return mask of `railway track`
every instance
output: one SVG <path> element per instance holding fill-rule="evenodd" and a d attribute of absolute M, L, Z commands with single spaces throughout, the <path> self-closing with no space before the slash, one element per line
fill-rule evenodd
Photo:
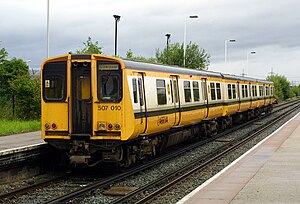
<path fill-rule="evenodd" d="M 116 175 L 102 181 L 86 187 L 70 194 L 59 197 L 46 203 L 63 203 L 75 199 L 72 203 L 80 202 L 81 199 L 77 200 L 76 198 L 89 195 L 94 195 L 98 193 L 101 193 L 111 186 L 115 185 L 117 182 L 138 174 L 158 165 L 173 158 L 190 151 L 207 143 L 229 134 L 232 132 L 249 125 L 260 119 L 255 120 L 247 122 L 247 123 L 237 126 L 217 135 L 195 143 L 191 145 L 184 147 L 177 151 L 162 156 L 149 162 L 146 164 L 136 167 L 121 174 Z M 160 182 L 170 179 L 169 176 L 179 175 L 181 173 L 177 170 L 157 179 L 157 181 L 150 182 L 146 185 L 138 188 L 134 191 L 119 199 L 114 199 L 109 203 L 132 203 L 132 198 L 140 194 L 145 194 L 143 193 L 152 187 L 150 186 L 156 186 Z M 300 103 L 297 101 L 279 105 L 274 108 L 274 112 L 278 112 L 284 110 L 286 107 Z M 226 146 L 232 146 L 233 141 L 228 142 Z M 205 163 L 203 162 L 208 159 L 203 158 L 199 163 Z M 211 158 L 213 153 L 206 156 L 207 158 Z M 191 165 L 195 165 L 195 161 L 191 161 Z M 192 168 L 187 164 L 185 170 L 186 172 L 186 168 Z M 142 203 L 146 201 L 142 200 L 138 203 Z M 260 117 L 262 118 L 267 117 L 267 115 Z"/>
<path fill-rule="evenodd" d="M 57 176 L 53 178 L 38 182 L 31 185 L 5 193 L 0 195 L 0 202 L 1 202 L 5 203 L 6 201 L 14 198 L 21 195 L 28 194 L 33 191 L 39 188 L 42 188 L 48 186 L 66 179 L 68 179 L 69 174 L 62 174 L 64 175 Z"/>
<path fill-rule="evenodd" d="M 285 117 L 300 107 L 300 103 L 290 110 L 286 112 L 272 121 L 266 125 L 265 124 L 257 128 L 253 133 L 249 134 L 244 137 L 237 138 L 233 140 L 229 140 L 227 144 L 215 150 L 201 159 L 196 163 L 198 164 L 192 163 L 179 171 L 174 172 L 170 172 L 169 174 L 150 183 L 125 196 L 114 201 L 113 204 L 122 203 L 133 203 L 137 204 L 152 203 L 167 203 L 167 199 L 163 198 L 168 195 L 167 191 L 171 188 L 180 188 L 186 185 L 187 180 L 195 179 L 195 174 L 207 168 L 213 163 L 221 163 L 223 158 L 233 152 L 237 149 L 242 147 L 250 141 L 254 139 L 264 131 L 268 130 L 270 127 L 275 125 Z M 152 192 L 145 196 L 141 196 L 141 194 L 146 195 L 145 191 L 149 192 L 151 188 L 152 189 L 156 189 Z M 284 106 L 278 106 L 278 111 L 283 109 L 286 105 Z M 135 197 L 138 199 L 133 199 Z"/>
<path fill-rule="evenodd" d="M 108 189 L 119 181 L 127 179 L 132 176 L 138 175 L 140 172 L 144 172 L 164 162 L 190 151 L 203 145 L 209 142 L 215 141 L 219 138 L 224 138 L 225 135 L 237 130 L 250 124 L 255 121 L 250 121 L 250 122 L 243 124 L 225 131 L 222 133 L 202 141 L 195 142 L 194 144 L 184 147 L 177 151 L 175 151 L 152 160 L 143 165 L 137 166 L 132 169 L 126 170 L 125 172 L 101 179 L 100 181 L 96 181 L 90 182 L 79 188 L 56 198 L 50 195 L 50 199 L 45 200 L 41 203 L 62 203 L 72 200 L 70 201 L 74 203 L 81 202 L 83 196 L 87 196 L 98 194 Z M 139 194 L 144 194 L 147 189 L 147 191 L 153 187 L 150 186 L 166 186 L 165 189 L 170 188 L 166 185 L 173 185 L 171 184 L 158 184 L 157 181 L 164 182 L 166 183 L 166 180 L 174 180 L 173 183 L 176 184 L 175 180 L 170 178 L 172 175 L 178 177 L 178 175 L 185 174 L 182 170 L 180 173 L 178 169 L 176 171 L 164 175 L 163 178 L 159 178 L 155 181 L 151 181 L 146 185 L 138 187 L 137 190 L 133 191 L 125 196 L 121 198 L 116 199 L 116 198 L 111 199 L 110 203 L 117 203 L 132 202 L 132 198 L 136 202 L 142 203 L 147 201 L 147 199 L 151 200 L 152 193 L 144 198 L 138 199 L 135 197 L 139 197 Z M 273 112 L 281 111 L 292 103 L 284 104 L 275 106 Z M 235 139 L 230 139 L 230 141 L 219 141 L 219 143 L 227 143 L 227 146 L 232 146 L 231 142 Z M 160 192 L 159 188 L 153 191 L 153 196 L 157 196 Z M 203 163 L 207 163 L 204 157 L 198 162 Z M 184 170 L 188 172 L 192 171 L 193 167 L 189 166 L 188 170 Z M 46 189 L 48 184 L 43 184 Z M 212 158 L 212 154 L 206 157 Z M 195 165 L 195 161 L 190 162 Z M 23 190 L 22 194 L 27 192 Z M 294 103 L 298 104 L 300 102 L 294 102 Z M 39 188 L 38 186 L 33 188 Z M 78 197 L 80 198 L 78 201 Z M 1 196 L 0 199 L 1 202 Z"/>

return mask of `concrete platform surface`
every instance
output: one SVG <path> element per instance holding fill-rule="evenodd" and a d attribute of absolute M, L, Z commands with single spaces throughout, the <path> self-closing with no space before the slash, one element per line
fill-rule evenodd
<path fill-rule="evenodd" d="M 5 151 L 22 147 L 30 146 L 35 145 L 42 144 L 46 143 L 41 139 L 41 131 L 37 131 L 35 132 L 31 132 L 27 133 L 17 134 L 5 136 L 0 136 L 0 153 Z"/>
<path fill-rule="evenodd" d="M 207 181 L 177 203 L 179 204 L 193 204 L 195 203 L 216 204 L 264 203 L 300 203 L 300 114 L 298 114 L 279 129 L 271 135 L 262 141 L 238 159 L 215 176 Z"/>

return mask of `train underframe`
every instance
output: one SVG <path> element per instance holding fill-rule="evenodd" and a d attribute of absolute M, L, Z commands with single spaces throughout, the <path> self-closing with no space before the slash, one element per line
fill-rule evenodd
<path fill-rule="evenodd" d="M 208 137 L 224 130 L 234 124 L 242 123 L 258 117 L 263 113 L 270 113 L 272 110 L 272 104 L 261 108 L 251 109 L 247 111 L 237 113 L 233 115 L 211 119 L 206 119 L 197 124 L 183 127 L 175 127 L 167 131 L 153 135 L 142 135 L 136 139 L 128 142 L 114 141 L 93 141 L 82 138 L 72 138 L 71 143 L 49 140 L 48 142 L 57 148 L 69 151 L 67 154 L 71 163 L 71 164 L 78 165 L 86 164 L 90 166 L 100 163 L 115 163 L 121 167 L 127 167 L 139 161 L 153 157 L 158 153 L 173 145 L 192 139 L 200 139 L 204 137 Z"/>

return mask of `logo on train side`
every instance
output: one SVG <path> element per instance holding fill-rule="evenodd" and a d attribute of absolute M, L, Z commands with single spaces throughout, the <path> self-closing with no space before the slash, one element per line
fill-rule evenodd
<path fill-rule="evenodd" d="M 168 123 L 168 116 L 159 116 L 157 122 L 157 124 L 158 126 L 163 124 Z"/>

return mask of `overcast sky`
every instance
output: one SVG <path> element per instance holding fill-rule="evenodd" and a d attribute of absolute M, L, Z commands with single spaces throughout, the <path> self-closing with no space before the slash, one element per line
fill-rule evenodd
<path fill-rule="evenodd" d="M 127 50 L 131 49 L 135 56 L 154 57 L 156 48 L 163 49 L 166 45 L 166 39 L 165 34 L 171 33 L 171 43 L 183 43 L 184 27 L 187 23 L 187 42 L 191 41 L 207 51 L 212 56 L 209 70 L 218 71 L 239 75 L 244 71 L 249 76 L 264 78 L 272 71 L 276 74 L 283 75 L 295 83 L 300 83 L 300 20 L 300 0 L 294 0 L 149 0 L 50 0 L 50 57 L 63 54 L 83 48 L 83 44 L 90 35 L 93 41 L 98 41 L 106 55 L 114 55 L 114 37 L 115 21 L 112 15 L 117 14 L 122 17 L 118 25 L 118 55 L 125 57 Z M 0 0 L 0 47 L 5 47 L 9 53 L 9 57 L 21 58 L 25 61 L 30 60 L 29 67 L 38 67 L 46 58 L 47 0 Z M 226 39 L 235 39 L 236 43 L 228 43 L 227 65 L 224 61 L 224 43 Z M 190 15 L 198 15 L 198 19 L 186 19 Z M 253 55 L 248 55 L 249 59 L 247 67 L 247 52 L 256 51 Z"/>

